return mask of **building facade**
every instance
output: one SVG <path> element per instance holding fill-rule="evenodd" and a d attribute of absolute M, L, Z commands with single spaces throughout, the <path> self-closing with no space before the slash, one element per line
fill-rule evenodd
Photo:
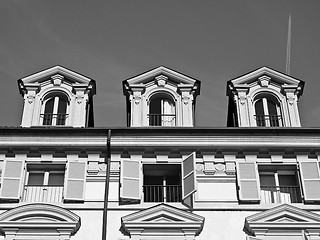
<path fill-rule="evenodd" d="M 123 88 L 127 109 L 127 128 L 94 128 L 93 97 L 96 92 L 96 83 L 92 79 L 60 66 L 55 66 L 18 80 L 19 90 L 24 99 L 21 127 L 0 127 L 0 142 L 1 184 L 0 195 L 0 233 L 3 239 L 31 240 L 36 239 L 69 240 L 101 239 L 103 229 L 107 234 L 107 239 L 176 240 L 238 239 L 275 240 L 320 240 L 320 129 L 301 128 L 298 105 L 298 101 L 303 92 L 305 82 L 264 66 L 227 82 L 228 112 L 226 128 L 200 128 L 195 126 L 195 110 L 197 97 L 200 93 L 200 81 L 168 68 L 161 66 L 123 81 Z"/>

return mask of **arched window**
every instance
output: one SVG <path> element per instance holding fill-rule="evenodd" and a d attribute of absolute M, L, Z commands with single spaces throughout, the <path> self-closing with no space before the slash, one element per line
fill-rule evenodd
<path fill-rule="evenodd" d="M 148 118 L 149 116 L 149 126 L 174 126 L 176 125 L 176 121 L 175 106 L 174 101 L 168 96 L 164 94 L 158 94 L 151 98 Z"/>
<path fill-rule="evenodd" d="M 50 96 L 46 99 L 45 100 L 43 104 L 43 113 L 41 114 L 42 124 L 43 125 L 66 125 L 66 120 L 68 116 L 67 111 L 68 105 L 68 101 L 66 96 L 62 94 L 58 94 L 54 96 Z"/>
<path fill-rule="evenodd" d="M 282 126 L 282 118 L 281 114 L 280 105 L 278 101 L 275 97 L 271 96 L 259 96 L 255 103 L 255 117 L 257 126 L 261 126 L 276 127 Z"/>

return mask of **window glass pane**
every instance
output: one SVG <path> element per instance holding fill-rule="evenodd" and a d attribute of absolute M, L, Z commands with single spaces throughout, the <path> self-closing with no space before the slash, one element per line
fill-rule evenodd
<path fill-rule="evenodd" d="M 255 104 L 255 107 L 256 115 L 264 115 L 263 104 L 262 99 L 258 100 Z"/>
<path fill-rule="evenodd" d="M 56 113 L 66 113 L 67 105 L 67 101 L 65 99 L 60 97 L 59 99 L 58 112 Z"/>
<path fill-rule="evenodd" d="M 279 175 L 279 182 L 280 186 L 297 186 L 297 179 L 295 175 Z"/>
<path fill-rule="evenodd" d="M 276 185 L 274 175 L 260 175 L 260 185 L 263 186 L 274 186 Z"/>
<path fill-rule="evenodd" d="M 43 185 L 44 179 L 44 173 L 39 173 L 29 172 L 28 183 L 28 185 Z"/>
<path fill-rule="evenodd" d="M 152 99 L 150 103 L 150 109 L 149 113 L 152 114 L 161 114 L 161 98 L 157 97 L 157 98 Z"/>
<path fill-rule="evenodd" d="M 51 114 L 53 113 L 54 99 L 55 98 L 52 98 L 46 102 L 45 109 L 44 113 L 47 114 L 51 113 Z"/>
<path fill-rule="evenodd" d="M 64 173 L 60 172 L 62 173 L 49 173 L 49 176 L 48 185 L 63 186 L 64 184 Z"/>
<path fill-rule="evenodd" d="M 267 100 L 269 115 L 278 115 L 277 111 L 277 107 L 275 103 L 269 100 Z"/>

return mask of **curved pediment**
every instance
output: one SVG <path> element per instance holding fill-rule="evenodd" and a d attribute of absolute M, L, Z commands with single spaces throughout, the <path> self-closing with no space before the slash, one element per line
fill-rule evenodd
<path fill-rule="evenodd" d="M 4 235 L 6 230 L 7 231 L 13 228 L 24 229 L 39 229 L 43 228 L 50 229 L 64 229 L 69 230 L 71 235 L 76 233 L 80 226 L 80 217 L 70 211 L 60 207 L 54 205 L 46 204 L 27 204 L 7 211 L 0 214 L 0 230 Z"/>

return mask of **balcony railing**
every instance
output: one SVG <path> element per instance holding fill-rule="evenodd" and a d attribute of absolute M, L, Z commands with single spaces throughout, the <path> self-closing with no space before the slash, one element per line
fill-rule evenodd
<path fill-rule="evenodd" d="M 182 199 L 181 195 L 181 185 L 169 185 L 165 186 L 159 185 L 145 185 L 143 186 L 144 194 L 144 202 L 181 202 Z"/>
<path fill-rule="evenodd" d="M 175 114 L 148 114 L 149 122 L 149 126 L 175 126 L 175 118 L 176 118 Z"/>
<path fill-rule="evenodd" d="M 277 127 L 281 126 L 282 120 L 281 115 L 255 115 L 256 123 L 257 126 L 264 126 Z"/>
<path fill-rule="evenodd" d="M 261 202 L 264 203 L 301 203 L 302 201 L 300 189 L 300 187 L 296 186 L 261 186 Z"/>
<path fill-rule="evenodd" d="M 34 185 L 25 185 L 24 188 L 24 193 L 22 199 L 23 202 L 62 202 L 63 194 L 63 186 L 54 186 Z"/>
<path fill-rule="evenodd" d="M 62 113 L 57 114 L 45 113 L 47 114 L 42 114 L 39 116 L 43 119 L 42 124 L 45 125 L 65 125 L 66 123 L 66 119 L 68 118 L 68 114 Z"/>

